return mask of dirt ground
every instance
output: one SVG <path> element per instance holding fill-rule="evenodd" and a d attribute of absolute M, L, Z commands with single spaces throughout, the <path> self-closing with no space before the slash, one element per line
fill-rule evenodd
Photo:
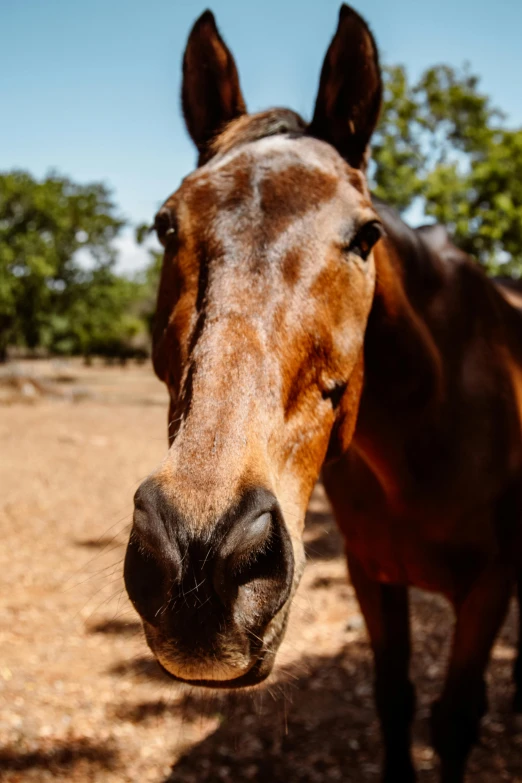
<path fill-rule="evenodd" d="M 379 780 L 380 742 L 371 693 L 371 664 L 366 634 L 346 572 L 339 541 L 320 485 L 311 502 L 306 533 L 309 561 L 274 675 L 265 687 L 236 695 L 217 695 L 171 684 L 156 666 L 147 651 L 137 619 L 124 594 L 121 571 L 135 488 L 165 453 L 166 443 L 166 395 L 148 367 L 106 368 L 39 364 L 28 369 L 58 380 L 56 395 L 36 383 L 12 385 L 0 397 L 0 780 L 6 783 L 55 780 L 104 783 L 200 783 L 256 781 L 263 783 L 367 782 Z M 516 620 L 512 610 L 496 646 L 489 674 L 491 710 L 484 722 L 483 739 L 471 758 L 468 781 L 522 781 L 522 729 L 510 713 Z M 427 740 L 429 705 L 441 688 L 452 618 L 443 600 L 415 591 L 413 604 L 414 678 L 419 692 L 414 747 L 420 783 L 436 781 L 436 761 Z"/>

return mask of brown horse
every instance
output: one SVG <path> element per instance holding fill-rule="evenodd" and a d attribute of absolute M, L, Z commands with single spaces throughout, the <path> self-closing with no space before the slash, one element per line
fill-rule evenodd
<path fill-rule="evenodd" d="M 154 339 L 154 367 L 170 391 L 169 452 L 163 463 L 139 488 L 125 566 L 127 592 L 142 618 L 148 643 L 164 668 L 176 679 L 198 685 L 229 688 L 257 684 L 270 673 L 304 563 L 302 526 L 309 498 L 320 471 L 345 540 L 350 572 L 369 631 L 375 659 L 375 691 L 386 751 L 384 780 L 406 783 L 415 779 L 410 752 L 410 725 L 414 710 L 414 691 L 409 679 L 408 585 L 444 593 L 456 609 L 456 628 L 445 688 L 431 719 L 444 783 L 460 781 L 486 705 L 484 674 L 490 650 L 522 568 L 521 487 L 522 317 L 474 262 L 450 244 L 442 228 L 409 229 L 387 206 L 371 200 L 365 176 L 369 141 L 379 116 L 382 88 L 376 45 L 366 23 L 345 5 L 325 60 L 313 120 L 309 125 L 288 109 L 247 115 L 234 60 L 220 36 L 211 13 L 206 11 L 192 29 L 184 57 L 183 106 L 187 127 L 199 151 L 199 167 L 165 203 L 156 218 L 156 231 L 165 248 Z M 522 657 L 515 670 L 517 708 L 522 708 Z"/>

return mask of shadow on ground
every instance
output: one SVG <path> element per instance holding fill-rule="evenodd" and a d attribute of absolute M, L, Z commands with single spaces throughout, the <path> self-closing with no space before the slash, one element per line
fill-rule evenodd
<path fill-rule="evenodd" d="M 76 546 L 95 550 L 99 549 L 101 550 L 117 545 L 116 536 L 102 536 L 98 538 L 78 539 L 72 541 Z"/>
<path fill-rule="evenodd" d="M 22 751 L 13 746 L 8 746 L 0 749 L 0 772 L 17 771 L 21 772 L 38 769 L 49 771 L 58 777 L 68 777 L 71 772 L 80 766 L 106 770 L 115 769 L 119 763 L 119 755 L 116 749 L 108 744 L 99 744 L 84 739 L 67 742 L 43 741 L 37 750 Z"/>
<path fill-rule="evenodd" d="M 154 701 L 116 706 L 114 713 L 119 720 L 145 725 L 173 712 L 187 724 L 206 718 L 217 720 L 218 728 L 201 742 L 187 750 L 162 783 L 238 783 L 251 780 L 261 783 L 323 783 L 341 780 L 345 783 L 371 783 L 379 780 L 381 745 L 372 696 L 372 667 L 366 637 L 362 634 L 333 657 L 306 656 L 289 670 L 280 670 L 265 689 L 221 695 L 196 689 L 185 691 L 182 698 L 169 703 L 168 697 Z M 431 751 L 428 726 L 429 706 L 440 691 L 452 621 L 447 605 L 439 598 L 415 592 L 413 602 L 415 653 L 413 675 L 418 691 L 418 707 L 414 735 L 414 753 L 420 783 L 435 783 L 437 762 Z M 522 734 L 517 732 L 510 710 L 512 692 L 510 652 L 514 643 L 514 630 L 511 622 L 501 637 L 499 651 L 491 665 L 491 709 L 484 726 L 482 743 L 471 759 L 469 780 L 482 782 L 522 781 Z M 157 678 L 157 673 L 142 660 L 134 664 L 134 673 Z"/>
<path fill-rule="evenodd" d="M 128 677 L 139 680 L 156 681 L 168 685 L 172 683 L 171 679 L 163 670 L 151 655 L 143 655 L 129 661 L 123 661 L 110 668 L 109 673 L 112 675 Z"/>
<path fill-rule="evenodd" d="M 142 632 L 142 622 L 136 621 L 113 619 L 109 619 L 93 624 L 88 627 L 88 632 L 93 633 L 111 635 L 136 635 Z"/>

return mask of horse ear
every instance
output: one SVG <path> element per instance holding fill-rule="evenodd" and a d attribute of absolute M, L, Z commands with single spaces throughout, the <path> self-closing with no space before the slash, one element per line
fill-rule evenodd
<path fill-rule="evenodd" d="M 329 143 L 355 168 L 366 168 L 369 142 L 378 120 L 382 99 L 382 82 L 376 44 L 367 24 L 353 9 L 343 4 L 340 10 L 338 27 L 328 50 L 323 64 L 313 120 L 307 132 Z"/>
<path fill-rule="evenodd" d="M 246 112 L 246 108 L 240 87 L 238 74 L 234 58 L 221 37 L 217 28 L 213 14 L 207 10 L 201 16 L 194 25 L 188 39 L 183 61 L 182 106 L 187 128 L 200 153 L 200 163 L 204 160 L 208 152 L 208 144 L 227 123 Z"/>

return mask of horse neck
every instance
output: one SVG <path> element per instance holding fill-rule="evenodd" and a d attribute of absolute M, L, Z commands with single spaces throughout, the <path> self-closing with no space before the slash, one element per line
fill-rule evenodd
<path fill-rule="evenodd" d="M 444 359 L 427 316 L 433 303 L 440 298 L 445 286 L 443 262 L 422 241 L 419 236 L 396 218 L 394 224 L 385 219 L 387 238 L 376 250 L 376 288 L 365 339 L 365 396 L 381 403 L 390 412 L 404 411 L 410 414 L 415 410 L 425 412 L 426 407 L 440 399 Z"/>
<path fill-rule="evenodd" d="M 441 271 L 416 234 L 399 221 L 390 225 L 383 215 L 388 236 L 378 244 L 375 252 L 376 274 L 376 290 L 365 336 L 364 357 L 364 384 L 353 442 L 354 450 L 372 470 L 389 496 L 402 496 L 408 486 L 410 469 L 408 456 L 412 442 L 416 442 L 420 433 L 434 432 L 439 426 L 445 398 L 445 360 L 432 326 L 425 318 L 431 303 L 441 295 Z"/>
<path fill-rule="evenodd" d="M 413 230 L 404 224 L 397 215 L 383 205 L 377 204 L 386 228 L 387 238 L 376 247 L 376 291 L 365 337 L 365 390 L 371 397 L 378 398 L 391 410 L 395 407 L 411 415 L 417 413 L 425 417 L 428 408 L 436 410 L 455 393 L 454 375 L 477 337 L 490 344 L 499 342 L 520 360 L 521 313 L 510 305 L 497 286 L 488 278 L 476 262 L 452 244 L 443 227 Z"/>
<path fill-rule="evenodd" d="M 385 240 L 377 246 L 375 254 L 377 281 L 373 305 L 365 334 L 364 383 L 351 453 L 360 456 L 376 477 L 387 496 L 400 506 L 438 476 L 448 481 L 447 467 L 452 464 L 461 466 L 459 446 L 465 436 L 472 453 L 484 448 L 481 432 L 506 432 L 505 462 L 495 457 L 485 479 L 501 484 L 512 462 L 520 459 L 518 441 L 511 443 L 510 433 L 518 433 L 518 417 L 522 408 L 522 370 L 522 314 L 506 300 L 497 286 L 487 278 L 479 266 L 449 242 L 439 246 L 406 227 L 392 225 Z"/>

